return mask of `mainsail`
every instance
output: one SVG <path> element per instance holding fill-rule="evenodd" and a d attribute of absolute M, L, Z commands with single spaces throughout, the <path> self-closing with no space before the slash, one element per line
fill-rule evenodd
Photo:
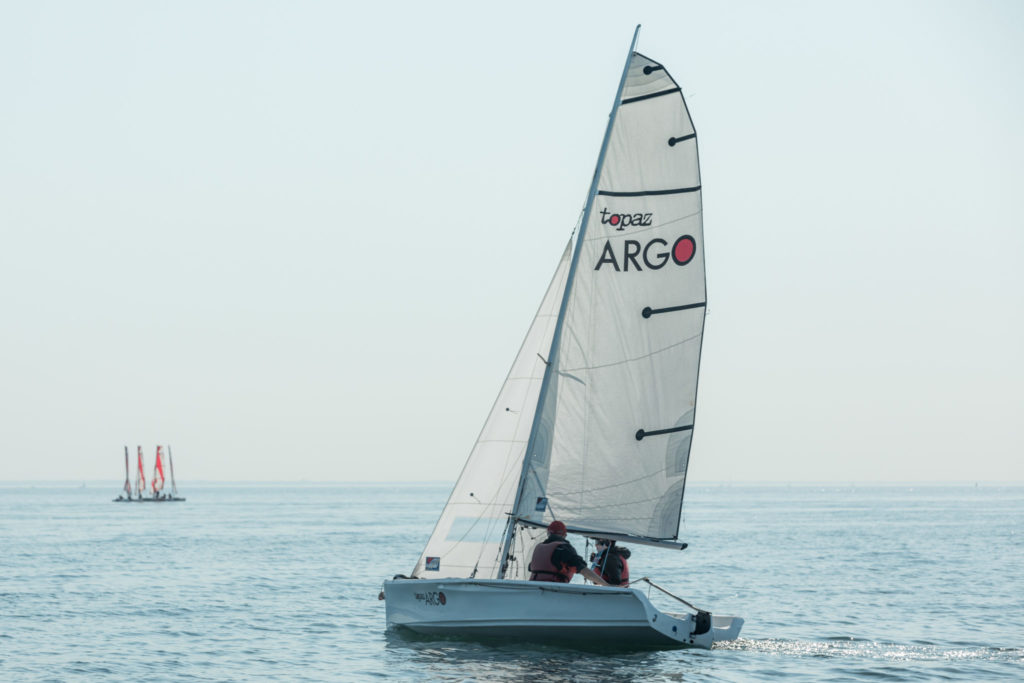
<path fill-rule="evenodd" d="M 158 445 L 156 448 L 156 454 L 153 477 L 151 485 L 153 494 L 156 495 L 163 489 L 165 478 L 163 470 L 162 455 L 162 447 Z"/>
<path fill-rule="evenodd" d="M 743 619 L 706 612 L 644 578 L 638 579 L 682 602 L 688 611 L 661 612 L 637 587 L 614 585 L 587 570 L 582 574 L 598 586 L 575 585 L 555 567 L 555 543 L 536 553 L 553 518 L 578 535 L 666 547 L 686 547 L 677 538 L 690 451 L 705 312 L 705 292 L 700 180 L 695 133 L 679 87 L 659 64 L 635 52 L 638 26 L 626 59 L 571 254 L 564 254 L 526 339 L 411 579 L 400 575 L 384 581 L 379 597 L 386 601 L 387 624 L 432 637 L 445 635 L 650 648 L 711 646 L 738 637 Z"/>
<path fill-rule="evenodd" d="M 126 446 L 124 447 L 125 455 L 125 461 L 126 479 L 123 488 L 126 494 L 130 499 L 132 491 L 132 486 L 130 480 L 129 460 L 129 456 L 128 447 Z"/>
<path fill-rule="evenodd" d="M 417 577 L 525 578 L 525 563 L 512 557 L 527 558 L 530 544 L 551 519 L 563 520 L 572 532 L 680 548 L 677 538 L 692 435 L 705 306 L 705 287 L 700 180 L 695 131 L 679 87 L 662 65 L 630 49 L 573 250 L 567 247 L 533 323 L 450 498 L 412 574 Z"/>
<path fill-rule="evenodd" d="M 137 446 L 137 473 L 135 487 L 137 496 L 141 497 L 145 493 L 146 483 L 144 472 L 143 451 L 142 446 Z"/>
<path fill-rule="evenodd" d="M 530 445 L 515 517 L 540 526 L 557 517 L 573 530 L 649 542 L 670 541 L 677 537 L 692 434 L 706 301 L 700 181 L 696 134 L 680 88 L 660 63 L 632 52 L 606 139 L 606 146 L 585 213 L 562 321 Z M 549 505 L 541 512 L 533 503 L 545 497 Z"/>
<path fill-rule="evenodd" d="M 168 462 L 170 470 L 171 479 L 172 485 L 172 496 L 177 496 L 178 492 L 176 486 L 174 475 L 173 459 L 172 454 L 171 447 L 169 444 L 167 448 L 168 454 Z"/>
<path fill-rule="evenodd" d="M 516 495 L 525 451 L 546 365 L 544 356 L 550 349 L 558 310 L 563 296 L 571 253 L 567 245 L 524 341 L 470 455 L 428 542 L 413 572 L 413 576 L 496 578 L 500 562 L 501 542 Z"/>

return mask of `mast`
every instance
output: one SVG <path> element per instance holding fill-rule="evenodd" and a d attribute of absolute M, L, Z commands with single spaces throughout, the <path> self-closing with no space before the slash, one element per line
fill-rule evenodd
<path fill-rule="evenodd" d="M 168 460 L 170 469 L 170 473 L 172 482 L 172 496 L 176 496 L 177 492 L 175 480 L 174 476 L 173 461 L 171 450 L 171 446 L 168 444 L 167 450 L 168 454 Z"/>
<path fill-rule="evenodd" d="M 551 381 L 552 369 L 559 345 L 567 307 L 586 229 L 598 189 L 599 180 L 625 84 L 641 26 L 637 24 L 623 69 L 589 191 L 587 197 L 560 307 L 551 346 L 534 416 L 529 439 L 524 457 L 513 508 L 510 514 L 503 541 L 498 579 L 503 579 L 507 568 L 509 552 L 516 528 L 519 512 L 519 503 L 531 463 L 531 455 L 534 447 L 545 398 Z"/>
<path fill-rule="evenodd" d="M 125 463 L 126 479 L 123 487 L 125 491 L 129 498 L 130 498 L 132 490 L 131 488 L 129 466 L 129 457 L 128 448 L 126 444 L 124 448 L 125 458 Z"/>
<path fill-rule="evenodd" d="M 137 447 L 137 461 L 136 492 L 137 496 L 141 498 L 145 492 L 146 482 L 144 472 L 143 451 L 141 445 Z"/>

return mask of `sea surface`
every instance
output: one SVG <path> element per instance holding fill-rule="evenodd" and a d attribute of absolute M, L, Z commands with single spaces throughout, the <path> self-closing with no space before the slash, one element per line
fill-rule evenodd
<path fill-rule="evenodd" d="M 378 593 L 384 578 L 411 570 L 448 494 L 449 485 L 182 485 L 185 504 L 113 504 L 118 486 L 0 484 L 0 681 L 207 681 L 440 680 L 444 681 L 967 680 L 1024 680 L 1024 486 L 691 485 L 687 491 L 681 537 L 692 545 L 683 552 L 636 547 L 630 568 L 705 609 L 746 618 L 741 639 L 707 651 L 579 651 L 555 646 L 414 637 L 388 631 Z"/>

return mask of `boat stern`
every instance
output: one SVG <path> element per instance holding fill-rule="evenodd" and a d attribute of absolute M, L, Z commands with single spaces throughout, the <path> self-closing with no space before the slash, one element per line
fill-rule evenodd
<path fill-rule="evenodd" d="M 743 618 L 731 616 L 720 616 L 712 615 L 712 627 L 711 631 L 714 642 L 727 641 L 737 639 L 744 622 Z"/>

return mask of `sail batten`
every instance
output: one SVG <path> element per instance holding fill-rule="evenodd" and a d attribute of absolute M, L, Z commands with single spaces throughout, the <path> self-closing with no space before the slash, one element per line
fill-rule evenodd
<path fill-rule="evenodd" d="M 659 190 L 618 191 L 611 191 L 601 190 L 597 193 L 602 196 L 621 197 L 639 197 L 678 194 L 682 194 L 701 191 L 700 185 L 693 187 L 689 187 Z"/>
<path fill-rule="evenodd" d="M 680 92 L 679 86 L 661 91 L 629 98 L 622 101 L 621 104 L 626 105 L 640 101 L 672 94 Z"/>

